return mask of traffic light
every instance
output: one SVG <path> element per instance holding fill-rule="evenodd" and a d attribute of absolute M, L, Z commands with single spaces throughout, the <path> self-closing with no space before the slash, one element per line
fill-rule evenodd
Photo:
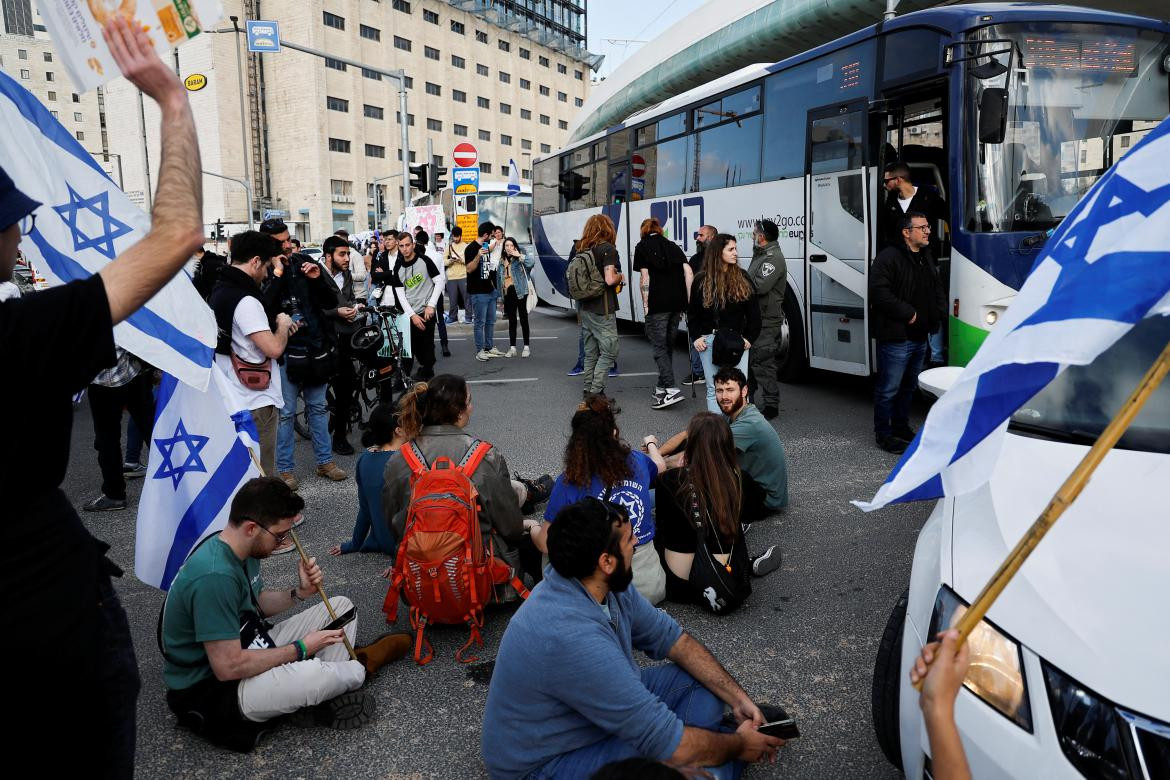
<path fill-rule="evenodd" d="M 421 164 L 419 165 L 413 165 L 409 166 L 410 176 L 411 176 L 410 183 L 411 187 L 421 192 L 427 192 L 429 184 L 429 170 L 431 166 L 427 164 Z"/>
<path fill-rule="evenodd" d="M 217 220 L 215 227 L 215 232 L 214 236 L 216 241 L 223 241 L 225 238 L 225 233 L 222 221 Z"/>
<path fill-rule="evenodd" d="M 429 168 L 429 184 L 427 191 L 433 194 L 439 192 L 447 186 L 446 176 L 448 169 L 433 163 Z"/>
<path fill-rule="evenodd" d="M 589 179 L 582 175 L 574 171 L 565 171 L 560 176 L 560 192 L 565 199 L 570 202 L 582 200 L 590 193 L 589 183 Z"/>

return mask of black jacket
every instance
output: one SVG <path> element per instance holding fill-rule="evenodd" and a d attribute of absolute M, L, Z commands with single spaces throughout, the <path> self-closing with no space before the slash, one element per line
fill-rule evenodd
<path fill-rule="evenodd" d="M 304 321 L 289 340 L 289 344 L 321 349 L 334 342 L 335 333 L 331 323 L 323 314 L 326 309 L 336 308 L 336 295 L 324 278 L 327 273 L 322 267 L 321 274 L 314 280 L 303 275 L 300 270 L 301 265 L 306 262 L 317 264 L 309 255 L 294 254 L 288 258 L 288 262 L 281 276 L 272 275 L 263 288 L 267 310 L 281 311 L 292 316 L 291 299 L 295 295 Z"/>
<path fill-rule="evenodd" d="M 635 246 L 632 268 L 636 272 L 646 269 L 649 275 L 648 314 L 682 312 L 687 306 L 684 265 L 688 262 L 684 252 L 677 244 L 658 233 L 650 233 Z"/>
<path fill-rule="evenodd" d="M 882 250 L 874 260 L 869 271 L 870 336 L 880 341 L 923 341 L 930 334 L 938 331 L 945 316 L 946 306 L 941 280 L 929 248 L 925 248 L 914 257 L 903 240 L 901 246 L 889 246 Z M 913 326 L 908 323 L 916 314 L 917 318 Z"/>
<path fill-rule="evenodd" d="M 347 336 L 352 334 L 358 327 L 358 323 L 349 321 L 337 313 L 338 308 L 345 307 L 353 307 L 356 303 L 353 280 L 349 270 L 343 271 L 343 282 L 340 288 L 327 268 L 323 267 L 322 274 L 326 284 L 334 295 L 336 300 L 333 308 L 323 308 L 323 314 L 330 322 L 336 333 Z"/>
<path fill-rule="evenodd" d="M 240 301 L 247 297 L 257 298 L 264 307 L 270 329 L 275 333 L 276 327 L 276 312 L 264 298 L 260 288 L 252 278 L 238 268 L 226 264 L 218 270 L 218 280 L 208 296 L 208 303 L 216 317 L 217 327 L 217 345 L 215 350 L 218 354 L 231 355 L 231 339 L 235 311 Z"/>
<path fill-rule="evenodd" d="M 205 251 L 197 263 L 193 277 L 193 283 L 202 298 L 207 301 L 218 281 L 220 270 L 228 265 L 226 258 L 213 252 Z"/>
<path fill-rule="evenodd" d="M 692 281 L 690 302 L 687 314 L 689 335 L 692 342 L 703 336 L 713 333 L 719 327 L 730 327 L 735 329 L 750 343 L 754 343 L 761 331 L 762 327 L 759 300 L 748 276 L 743 270 L 739 269 L 747 281 L 751 293 L 746 301 L 733 301 L 721 308 L 707 308 L 703 303 L 702 283 L 706 273 L 697 274 Z"/>
<path fill-rule="evenodd" d="M 930 248 L 936 256 L 941 242 L 941 236 L 934 234 L 938 229 L 938 220 L 949 220 L 947 203 L 933 190 L 920 186 L 911 200 L 908 211 L 923 213 L 929 221 L 932 231 Z M 886 196 L 882 209 L 882 233 L 884 240 L 884 246 L 896 246 L 905 244 L 900 225 L 904 213 L 898 200 L 898 192 L 889 192 Z"/>

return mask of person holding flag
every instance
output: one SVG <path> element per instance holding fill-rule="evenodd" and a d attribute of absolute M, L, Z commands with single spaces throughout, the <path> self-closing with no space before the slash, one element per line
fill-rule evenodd
<path fill-rule="evenodd" d="M 170 326 L 153 310 L 138 311 L 171 280 L 202 242 L 201 162 L 192 112 L 183 85 L 155 52 L 145 32 L 117 16 L 102 31 L 121 73 L 161 108 L 161 160 L 149 231 L 142 240 L 116 252 L 115 241 L 130 230 L 110 213 L 110 193 L 118 191 L 106 178 L 102 194 L 74 189 L 89 172 L 50 166 L 18 187 L 8 170 L 0 169 L 0 283 L 11 279 L 21 237 L 27 237 L 42 255 L 53 252 L 51 264 L 73 280 L 33 296 L 0 303 L 0 361 L 10 368 L 0 388 L 0 403 L 11 410 L 35 401 L 40 414 L 12 414 L 2 446 L 3 462 L 35 464 L 35 468 L 0 471 L 0 491 L 6 499 L 0 541 L 5 550 L 8 579 L 4 614 L 6 626 L 35 637 L 33 646 L 8 641 L 1 656 L 20 665 L 8 688 L 21 713 L 7 726 L 7 740 L 36 756 L 39 771 L 55 774 L 92 773 L 96 767 L 106 776 L 133 776 L 138 671 L 126 616 L 109 579 L 123 572 L 103 555 L 109 546 L 91 536 L 60 487 L 69 461 L 73 396 L 101 370 L 114 364 L 114 326 L 134 316 L 131 328 L 150 320 L 157 332 Z M 0 76 L 0 110 L 6 125 L 4 145 L 31 156 L 33 143 L 50 144 L 73 164 L 88 156 L 37 101 L 8 76 Z M 51 229 L 72 218 L 76 259 L 51 246 Z M 100 215 L 102 236 L 78 235 L 77 212 L 84 208 Z M 36 202 L 21 189 L 39 185 L 41 191 L 65 195 L 64 203 Z M 83 264 L 96 250 L 111 260 L 93 274 Z M 212 357 L 191 345 L 206 383 Z"/>

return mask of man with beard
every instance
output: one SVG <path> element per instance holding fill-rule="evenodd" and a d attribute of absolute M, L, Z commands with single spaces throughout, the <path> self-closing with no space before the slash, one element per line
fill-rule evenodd
<path fill-rule="evenodd" d="M 331 382 L 334 393 L 334 402 L 329 424 L 334 452 L 343 455 L 354 455 L 354 449 L 348 440 L 354 391 L 359 380 L 354 366 L 354 354 L 351 347 L 351 339 L 358 326 L 357 320 L 360 309 L 355 291 L 355 284 L 351 271 L 351 247 L 343 237 L 334 235 L 324 241 L 322 254 L 326 272 L 322 277 L 336 298 L 336 307 L 323 309 L 326 319 L 331 323 L 336 335 L 338 358 L 336 370 Z"/>
<path fill-rule="evenodd" d="M 713 777 L 738 777 L 744 762 L 774 760 L 783 740 L 758 732 L 764 720 L 760 709 L 703 644 L 686 633 L 666 612 L 654 609 L 631 585 L 635 539 L 632 526 L 620 507 L 590 496 L 562 510 L 548 532 L 549 565 L 543 579 L 513 617 L 502 640 L 490 686 L 482 733 L 482 756 L 492 777 L 590 778 L 604 764 L 638 755 L 686 766 L 705 766 Z M 641 670 L 632 655 L 635 647 L 655 659 L 669 658 L 673 663 Z M 725 704 L 739 726 L 733 731 L 721 726 Z"/>

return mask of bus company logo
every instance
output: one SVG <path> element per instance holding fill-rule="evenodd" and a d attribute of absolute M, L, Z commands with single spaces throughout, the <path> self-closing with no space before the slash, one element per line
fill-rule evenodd
<path fill-rule="evenodd" d="M 667 237 L 677 242 L 681 241 L 681 246 L 685 252 L 690 252 L 692 247 L 692 234 L 705 223 L 705 204 L 702 195 L 663 201 L 651 204 L 651 217 L 656 218 L 663 227 L 664 233 Z"/>

